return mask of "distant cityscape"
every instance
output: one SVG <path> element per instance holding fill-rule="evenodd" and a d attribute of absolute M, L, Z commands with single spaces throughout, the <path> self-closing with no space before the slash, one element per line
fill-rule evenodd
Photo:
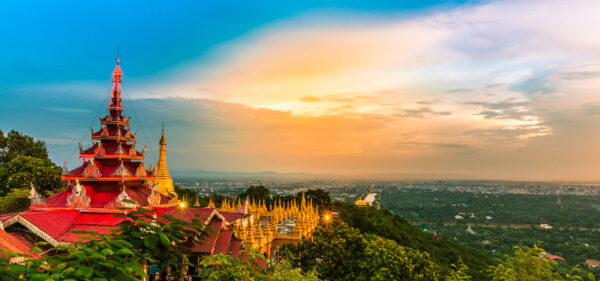
<path fill-rule="evenodd" d="M 333 200 L 337 201 L 352 202 L 359 199 L 364 199 L 369 192 L 377 193 L 407 189 L 437 191 L 463 192 L 485 194 L 519 194 L 542 195 L 567 195 L 596 196 L 600 195 L 600 184 L 581 184 L 565 183 L 531 182 L 487 181 L 382 181 L 356 180 L 308 180 L 264 177 L 266 178 L 253 177 L 249 178 L 213 179 L 192 178 L 176 179 L 176 184 L 183 188 L 194 189 L 199 195 L 204 196 L 215 194 L 234 196 L 241 193 L 249 187 L 261 185 L 270 189 L 273 195 L 292 195 L 310 189 L 322 189 L 328 192 Z"/>

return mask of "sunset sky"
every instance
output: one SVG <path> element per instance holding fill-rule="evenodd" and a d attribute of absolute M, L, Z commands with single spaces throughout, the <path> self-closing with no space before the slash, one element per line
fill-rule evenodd
<path fill-rule="evenodd" d="M 0 1 L 0 38 L 0 130 L 14 129 L 46 141 L 53 161 L 77 167 L 77 143 L 90 144 L 89 127 L 99 128 L 98 117 L 105 115 L 117 47 L 120 46 L 126 114 L 133 117 L 132 130 L 138 130 L 139 147 L 149 143 L 148 163 L 156 161 L 161 120 L 165 120 L 169 168 L 174 172 L 193 169 L 216 171 L 276 171 L 378 177 L 417 178 L 600 181 L 600 1 L 518 1 L 185 1 L 103 1 L 92 4 L 75 1 L 24 3 L 20 1 Z"/>

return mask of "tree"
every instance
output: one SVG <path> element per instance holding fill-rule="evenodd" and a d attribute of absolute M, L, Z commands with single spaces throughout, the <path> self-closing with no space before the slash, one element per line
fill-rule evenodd
<path fill-rule="evenodd" d="M 29 156 L 18 156 L 0 167 L 0 196 L 4 196 L 14 189 L 20 189 L 29 190 L 32 182 L 36 189 L 42 196 L 49 196 L 61 190 L 65 187 L 65 183 L 61 179 L 62 169 L 47 159 L 36 158 Z"/>
<path fill-rule="evenodd" d="M 429 257 L 428 253 L 415 250 L 398 245 L 395 241 L 387 239 L 372 234 L 366 236 L 366 244 L 364 256 L 361 260 L 361 268 L 367 272 L 366 276 L 372 276 L 369 280 L 438 280 L 439 278 L 436 267 Z"/>
<path fill-rule="evenodd" d="M 508 255 L 504 255 L 504 259 L 499 261 L 499 265 L 490 266 L 488 272 L 491 280 L 516 280 L 585 280 L 578 275 L 578 268 L 573 268 L 571 274 L 566 274 L 563 276 L 557 272 L 558 263 L 554 260 L 544 258 L 547 254 L 544 249 L 540 248 L 536 245 L 532 247 L 522 246 L 514 246 L 514 250 L 512 254 Z M 591 275 L 588 279 L 594 279 Z"/>
<path fill-rule="evenodd" d="M 472 280 L 472 277 L 467 274 L 468 270 L 469 270 L 468 266 L 463 263 L 460 259 L 458 265 L 453 264 L 451 265 L 452 269 L 445 277 L 444 280 L 447 281 L 468 281 Z"/>
<path fill-rule="evenodd" d="M 272 281 L 303 280 L 310 281 L 319 279 L 314 274 L 310 273 L 305 275 L 298 269 L 293 269 L 288 263 L 276 264 L 270 264 L 265 268 L 261 267 L 259 261 L 262 261 L 263 264 L 267 264 L 262 255 L 255 251 L 250 251 L 245 254 L 248 257 L 245 262 L 242 258 L 234 258 L 228 255 L 219 254 L 212 256 L 206 256 L 201 262 L 202 268 L 198 275 L 202 280 L 213 281 L 257 280 Z"/>
<path fill-rule="evenodd" d="M 295 248 L 291 246 L 285 247 L 282 251 L 284 257 L 292 261 L 292 265 L 296 265 L 307 271 L 314 270 L 323 278 L 337 280 L 438 280 L 438 275 L 435 270 L 434 264 L 429 258 L 428 254 L 404 247 L 391 240 L 374 235 L 363 236 L 357 229 L 350 227 L 342 222 L 335 222 L 332 226 L 318 228 L 314 233 L 311 240 L 304 240 Z"/>
<path fill-rule="evenodd" d="M 245 192 L 241 193 L 238 197 L 242 199 L 248 198 L 249 200 L 253 199 L 256 202 L 260 200 L 269 200 L 270 190 L 263 186 L 250 186 Z"/>
<path fill-rule="evenodd" d="M 40 140 L 36 140 L 30 136 L 25 135 L 13 130 L 12 130 L 5 136 L 1 129 L 0 131 L 0 165 L 10 161 L 19 156 L 28 156 L 45 159 L 48 159 L 48 154 L 46 146 L 44 142 Z"/>
<path fill-rule="evenodd" d="M 31 201 L 29 198 L 29 191 L 24 189 L 13 189 L 5 196 L 0 198 L 0 213 L 10 213 L 25 210 L 30 206 Z"/>
<path fill-rule="evenodd" d="M 132 244 L 135 250 L 136 255 L 147 257 L 147 261 L 151 262 L 162 267 L 169 267 L 173 269 L 172 273 L 181 279 L 187 273 L 186 268 L 191 265 L 188 258 L 188 250 L 192 245 L 201 243 L 208 233 L 215 233 L 215 230 L 207 229 L 203 222 L 206 218 L 199 217 L 198 215 L 190 221 L 186 221 L 178 219 L 170 215 L 163 215 L 162 218 L 156 219 L 152 216 L 150 211 L 139 207 L 137 211 L 124 214 L 119 216 L 127 218 L 127 222 L 122 223 L 120 228 L 116 233 L 116 239 L 125 240 Z M 131 203 L 135 203 L 134 201 L 126 200 Z"/>
<path fill-rule="evenodd" d="M 145 274 L 141 266 L 145 257 L 139 255 L 135 255 L 133 246 L 125 240 L 115 238 L 110 234 L 99 234 L 95 232 L 89 232 L 79 231 L 86 238 L 81 242 L 73 242 L 70 246 L 60 245 L 51 250 L 56 254 L 46 256 L 42 256 L 37 259 L 27 259 L 21 263 L 11 264 L 8 258 L 16 256 L 27 257 L 10 253 L 0 256 L 0 280 L 21 280 L 42 281 L 63 280 L 67 281 L 84 280 L 111 280 L 140 281 Z M 33 247 L 32 252 L 41 252 L 41 248 Z M 37 243 L 41 246 L 46 243 Z"/>
<path fill-rule="evenodd" d="M 328 209 L 330 204 L 331 200 L 329 193 L 322 189 L 310 189 L 306 191 L 305 196 L 306 196 L 306 200 L 311 200 L 312 198 L 312 202 L 321 209 Z"/>

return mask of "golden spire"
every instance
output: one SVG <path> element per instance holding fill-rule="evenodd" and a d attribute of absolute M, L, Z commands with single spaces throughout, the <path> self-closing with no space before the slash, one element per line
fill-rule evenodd
<path fill-rule="evenodd" d="M 302 195 L 301 201 L 301 205 L 300 207 L 304 210 L 306 207 L 306 203 L 305 194 L 303 190 Z"/>
<path fill-rule="evenodd" d="M 200 207 L 198 196 L 197 194 L 196 196 L 196 200 L 194 204 L 194 207 Z"/>
<path fill-rule="evenodd" d="M 215 208 L 215 206 L 212 199 L 212 196 L 210 196 L 209 202 L 207 207 L 210 208 Z"/>
<path fill-rule="evenodd" d="M 160 150 L 159 159 L 156 168 L 156 177 L 158 181 L 159 188 L 159 192 L 164 195 L 169 197 L 173 196 L 177 196 L 174 190 L 173 181 L 170 175 L 167 167 L 166 156 L 166 140 L 164 134 L 164 121 L 162 124 L 162 133 L 161 138 L 159 143 L 160 145 Z"/>

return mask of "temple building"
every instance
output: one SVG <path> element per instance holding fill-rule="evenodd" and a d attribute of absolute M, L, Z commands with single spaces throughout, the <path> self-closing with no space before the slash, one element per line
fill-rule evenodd
<path fill-rule="evenodd" d="M 222 202 L 219 209 L 215 208 L 212 197 L 208 207 L 200 207 L 197 201 L 194 207 L 189 207 L 178 200 L 173 187 L 173 181 L 168 172 L 166 160 L 166 141 L 163 127 L 159 160 L 155 169 L 145 166 L 146 147 L 138 151 L 136 133 L 131 134 L 130 121 L 124 114 L 121 96 L 121 70 L 118 57 L 113 74 L 113 83 L 107 115 L 99 120 L 99 130 L 91 129 L 90 145 L 85 149 L 79 144 L 80 165 L 71 170 L 64 165 L 62 179 L 68 183 L 64 190 L 48 198 L 42 198 L 32 183 L 29 198 L 31 202 L 29 210 L 18 213 L 0 214 L 0 246 L 9 245 L 11 250 L 23 253 L 40 241 L 45 241 L 51 247 L 68 244 L 81 239 L 79 234 L 71 233 L 76 230 L 104 232 L 117 228 L 125 219 L 117 215 L 141 206 L 151 211 L 158 221 L 167 214 L 183 220 L 190 220 L 198 215 L 205 218 L 205 224 L 214 230 L 201 244 L 189 248 L 190 254 L 199 256 L 225 253 L 237 258 L 244 247 L 256 248 L 270 259 L 281 244 L 298 242 L 304 237 L 309 237 L 319 222 L 318 210 L 302 196 L 301 202 L 275 202 L 269 206 L 264 201 Z"/>
<path fill-rule="evenodd" d="M 162 127 L 162 133 L 161 138 L 159 143 L 160 145 L 160 151 L 158 163 L 157 162 L 156 177 L 158 184 L 159 192 L 166 196 L 171 196 L 178 197 L 174 189 L 173 181 L 170 175 L 167 167 L 166 156 L 166 145 L 167 143 L 164 134 L 164 121 Z"/>

